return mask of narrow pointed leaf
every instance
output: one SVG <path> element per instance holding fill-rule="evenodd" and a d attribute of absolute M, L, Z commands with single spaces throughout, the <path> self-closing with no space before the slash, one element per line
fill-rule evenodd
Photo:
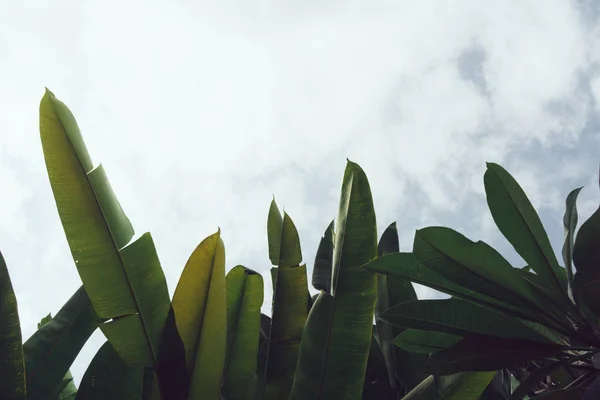
<path fill-rule="evenodd" d="M 572 260 L 573 256 L 573 251 L 575 231 L 578 220 L 577 205 L 576 207 L 577 198 L 583 187 L 580 187 L 570 192 L 566 199 L 565 213 L 563 218 L 563 222 L 565 235 L 565 239 L 562 251 L 563 260 L 565 264 L 565 268 L 567 273 L 569 295 L 573 300 L 572 288 L 574 279 L 573 264 Z"/>
<path fill-rule="evenodd" d="M 380 317 L 396 326 L 407 328 L 435 331 L 464 336 L 472 334 L 481 334 L 497 336 L 508 338 L 518 338 L 549 343 L 550 341 L 546 337 L 527 327 L 517 320 L 500 312 L 460 299 L 446 299 L 442 300 L 421 300 L 404 302 L 389 309 Z"/>
<path fill-rule="evenodd" d="M 528 199 L 525 193 L 516 180 L 502 166 L 492 163 L 487 163 L 487 170 L 484 177 L 484 181 L 489 208 L 496 224 L 502 233 L 533 270 L 545 280 L 546 285 L 554 287 L 560 293 L 567 293 L 565 270 L 560 267 L 553 251 L 547 234 L 535 210 Z"/>
<path fill-rule="evenodd" d="M 539 359 L 559 354 L 563 347 L 555 344 L 549 344 L 520 339 L 510 339 L 480 335 L 464 338 L 451 347 L 432 354 L 427 370 L 433 375 L 445 375 L 468 371 L 494 371 L 513 366 L 518 363 Z"/>
<path fill-rule="evenodd" d="M 142 396 L 143 376 L 143 368 L 139 367 L 128 367 L 121 359 L 112 347 L 109 342 L 105 342 L 95 355 L 83 376 L 76 398 L 76 400 L 141 400 Z"/>
<path fill-rule="evenodd" d="M 40 132 L 47 170 L 59 214 L 71 252 L 86 291 L 99 318 L 113 320 L 100 328 L 122 358 L 133 365 L 155 366 L 160 335 L 170 302 L 166 282 L 150 235 L 146 234 L 130 245 L 124 248 L 133 236 L 133 228 L 114 195 L 102 166 L 94 169 L 75 119 L 66 106 L 47 90 L 40 104 Z"/>
<path fill-rule="evenodd" d="M 409 352 L 430 354 L 447 348 L 458 342 L 463 337 L 442 332 L 417 330 L 415 329 L 408 329 L 399 334 L 393 341 L 393 344 Z"/>
<path fill-rule="evenodd" d="M 22 339 L 19 319 L 17 302 L 12 285 L 6 264 L 1 253 L 0 254 L 0 361 L 0 391 L 7 400 L 25 400 L 26 396 L 25 379 L 25 369 L 22 345 Z"/>
<path fill-rule="evenodd" d="M 225 270 L 225 251 L 223 242 L 218 231 L 201 242 L 193 252 L 186 264 L 175 291 L 172 304 L 177 328 L 185 351 L 186 365 L 191 377 L 188 399 L 220 399 L 221 381 L 225 362 L 226 342 L 227 338 L 225 334 L 227 326 Z"/>
<path fill-rule="evenodd" d="M 84 345 L 98 326 L 99 320 L 82 285 L 50 321 L 45 322 L 23 345 L 23 350 L 26 364 L 27 378 L 28 399 L 46 399 L 51 397 L 57 387 L 63 379 Z"/>
<path fill-rule="evenodd" d="M 321 239 L 315 258 L 312 277 L 312 285 L 315 289 L 324 291 L 330 294 L 331 290 L 332 264 L 333 260 L 333 253 L 334 249 L 333 245 L 334 241 L 334 221 L 332 221 L 325 231 L 324 235 Z"/>
<path fill-rule="evenodd" d="M 255 374 L 257 367 L 259 339 L 261 323 L 261 315 L 260 310 L 263 303 L 263 280 L 261 275 L 242 266 L 237 266 L 226 274 L 227 296 L 227 351 L 224 376 L 223 395 L 230 400 L 237 400 L 252 399 L 254 394 Z"/>
<path fill-rule="evenodd" d="M 332 282 L 332 299 L 318 302 L 326 296 L 323 292 L 312 307 L 303 332 L 303 336 L 308 335 L 307 343 L 302 342 L 294 385 L 290 399 L 329 399 L 352 400 L 361 398 L 367 361 L 371 343 L 373 318 L 376 296 L 376 275 L 360 267 L 377 256 L 377 231 L 372 196 L 366 175 L 358 165 L 348 161 L 344 177 L 338 216 L 336 221 Z M 325 305 L 330 306 L 330 311 L 324 322 L 320 318 L 323 314 Z M 316 336 L 322 341 L 317 347 L 314 341 Z"/>

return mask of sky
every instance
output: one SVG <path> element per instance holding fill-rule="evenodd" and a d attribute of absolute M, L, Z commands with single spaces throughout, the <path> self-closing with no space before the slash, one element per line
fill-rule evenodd
<path fill-rule="evenodd" d="M 296 223 L 309 273 L 322 232 L 336 215 L 346 157 L 363 167 L 372 188 L 379 232 L 397 220 L 402 251 L 411 251 L 415 229 L 433 225 L 451 226 L 473 240 L 487 241 L 518 267 L 524 264 L 496 228 L 487 208 L 483 183 L 486 161 L 500 163 L 517 179 L 538 211 L 560 259 L 565 196 L 574 188 L 585 186 L 579 197 L 580 222 L 588 217 L 599 205 L 598 170 L 600 155 L 600 3 L 594 0 L 416 1 L 261 0 L 185 1 L 34 1 L 0 0 L 0 248 L 6 260 L 17 298 L 24 341 L 35 331 L 37 322 L 49 312 L 55 313 L 81 284 L 61 226 L 45 168 L 39 134 L 39 103 L 46 86 L 74 113 L 95 165 L 103 163 L 114 190 L 138 235 L 151 231 L 172 295 L 185 262 L 200 241 L 220 228 L 227 252 L 227 270 L 239 264 L 260 271 L 266 279 L 263 311 L 270 314 L 271 296 L 266 230 L 267 214 L 272 195 Z M 72 368 L 77 383 L 104 338 L 98 330 L 86 345 Z M 417 287 L 421 299 L 439 296 L 426 288 Z"/>

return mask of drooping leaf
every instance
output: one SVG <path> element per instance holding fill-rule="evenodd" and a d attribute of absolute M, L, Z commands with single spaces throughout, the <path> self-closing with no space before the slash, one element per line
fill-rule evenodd
<path fill-rule="evenodd" d="M 112 320 L 99 326 L 121 358 L 128 364 L 133 366 L 156 367 L 158 348 L 162 329 L 170 304 L 166 282 L 151 236 L 147 233 L 126 247 L 134 232 L 112 190 L 102 166 L 94 168 L 75 119 L 67 107 L 47 89 L 40 105 L 40 132 L 47 170 L 59 214 L 75 264 L 94 309 L 100 318 Z"/>
<path fill-rule="evenodd" d="M 542 277 L 548 286 L 554 287 L 559 293 L 567 294 L 565 270 L 560 267 L 551 246 L 550 242 L 537 213 L 517 181 L 501 166 L 493 163 L 487 163 L 487 170 L 484 176 L 484 182 L 489 208 L 496 224 L 502 233 L 533 270 Z"/>
<path fill-rule="evenodd" d="M 223 395 L 230 400 L 252 399 L 254 394 L 255 374 L 257 367 L 259 339 L 261 324 L 261 315 L 260 310 L 263 303 L 263 280 L 261 275 L 245 267 L 238 265 L 228 272 L 226 276 L 227 292 L 227 336 L 228 336 L 223 388 Z"/>
<path fill-rule="evenodd" d="M 576 207 L 577 198 L 583 187 L 580 187 L 570 192 L 566 199 L 565 213 L 563 218 L 563 222 L 565 235 L 565 239 L 562 251 L 563 260 L 565 264 L 565 268 L 567 273 L 569 296 L 573 300 L 572 288 L 573 284 L 574 276 L 572 259 L 573 257 L 573 251 L 575 231 L 578 220 L 577 205 Z"/>
<path fill-rule="evenodd" d="M 331 280 L 332 272 L 334 233 L 333 231 L 334 227 L 334 221 L 331 221 L 320 241 L 320 243 L 315 258 L 312 277 L 312 285 L 315 289 L 324 291 L 330 294 L 331 288 Z"/>
<path fill-rule="evenodd" d="M 296 374 L 290 399 L 332 399 L 349 400 L 361 398 L 368 355 L 371 343 L 373 318 L 376 294 L 376 275 L 360 267 L 377 256 L 377 232 L 372 197 L 368 181 L 362 169 L 356 164 L 348 161 L 344 177 L 338 215 L 336 222 L 332 282 L 332 298 L 322 292 L 310 311 L 304 330 Z"/>
<path fill-rule="evenodd" d="M 17 302 L 12 285 L 6 264 L 1 253 L 0 255 L 0 361 L 0 391 L 7 400 L 25 400 L 26 396 L 25 373 L 25 368 L 22 345 L 22 339 L 18 311 Z"/>
<path fill-rule="evenodd" d="M 279 255 L 272 272 L 274 292 L 273 297 L 271 324 L 267 354 L 264 399 L 277 399 L 289 397 L 294 377 L 303 328 L 307 317 L 309 296 L 306 266 L 300 264 L 302 257 L 299 237 L 296 227 L 288 214 L 284 212 L 282 221 L 274 200 L 271 204 L 268 221 L 268 234 L 270 253 Z M 275 246 L 281 246 L 278 250 L 274 250 Z"/>
<path fill-rule="evenodd" d="M 430 331 L 425 331 L 413 329 L 408 329 L 399 334 L 393 341 L 393 344 L 409 352 L 430 354 L 447 348 L 458 342 L 462 337 L 442 332 Z"/>
<path fill-rule="evenodd" d="M 98 326 L 99 320 L 92 306 L 83 286 L 81 286 L 50 321 L 45 318 L 44 324 L 23 344 L 23 350 L 26 366 L 28 399 L 48 399 L 54 396 L 57 387 L 61 382 L 84 345 Z"/>
<path fill-rule="evenodd" d="M 417 231 L 415 236 L 413 249 L 415 258 L 422 264 L 455 283 L 462 286 L 484 293 L 498 300 L 503 301 L 515 307 L 523 309 L 529 314 L 533 314 L 536 322 L 548 322 L 546 310 L 541 306 L 530 285 L 518 274 L 521 270 L 513 267 L 494 249 L 482 241 L 473 242 L 461 234 L 448 228 L 438 227 L 429 227 Z"/>
<path fill-rule="evenodd" d="M 121 359 L 112 347 L 109 342 L 105 342 L 98 351 L 92 360 L 83 377 L 75 400 L 142 400 L 142 391 L 144 368 L 136 367 L 128 367 Z"/>
<path fill-rule="evenodd" d="M 479 334 L 509 338 L 519 338 L 548 343 L 552 342 L 544 336 L 524 325 L 519 321 L 500 312 L 460 299 L 450 299 L 422 300 L 404 302 L 389 309 L 380 317 L 396 326 L 413 329 L 429 330 L 463 336 Z"/>
<path fill-rule="evenodd" d="M 225 249 L 219 230 L 202 241 L 192 253 L 185 266 L 175 291 L 172 304 L 176 324 L 184 349 L 187 368 L 190 374 L 190 383 L 188 398 L 216 399 L 220 398 L 222 376 L 225 365 L 227 317 L 225 271 Z"/>
<path fill-rule="evenodd" d="M 491 308 L 526 318 L 535 319 L 533 313 L 498 300 L 487 295 L 483 291 L 479 292 L 477 286 L 472 289 L 457 284 L 449 280 L 418 262 L 412 253 L 401 253 L 388 254 L 380 257 L 362 266 L 366 269 L 378 273 L 405 279 L 460 298 L 481 304 Z"/>
<path fill-rule="evenodd" d="M 555 344 L 550 344 L 521 339 L 511 339 L 480 335 L 463 338 L 451 347 L 432 354 L 427 370 L 433 375 L 444 375 L 468 371 L 493 371 L 512 366 L 517 363 L 540 359 L 545 357 L 559 354 L 563 347 Z"/>

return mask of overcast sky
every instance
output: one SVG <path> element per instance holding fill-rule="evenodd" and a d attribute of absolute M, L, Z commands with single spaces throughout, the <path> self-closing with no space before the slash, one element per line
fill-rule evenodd
<path fill-rule="evenodd" d="M 39 102 L 46 86 L 74 112 L 95 165 L 102 161 L 119 200 L 139 234 L 152 232 L 172 295 L 187 258 L 201 240 L 221 227 L 227 253 L 227 269 L 241 263 L 264 274 L 266 291 L 264 311 L 269 313 L 271 291 L 265 217 L 273 194 L 294 220 L 300 233 L 304 258 L 310 271 L 320 236 L 336 212 L 346 157 L 360 164 L 368 175 L 374 197 L 379 231 L 397 220 L 403 249 L 410 250 L 415 229 L 431 225 L 451 226 L 475 240 L 483 239 L 495 247 L 517 266 L 525 265 L 498 233 L 486 207 L 482 181 L 486 160 L 500 163 L 516 177 L 541 215 L 558 255 L 562 244 L 564 200 L 570 189 L 585 185 L 578 204 L 584 219 L 599 205 L 598 166 L 600 159 L 600 3 L 594 0 L 466 1 L 234 1 L 0 1 L 0 250 L 4 254 L 17 296 L 24 340 L 30 336 L 43 316 L 57 311 L 81 284 L 53 200 L 39 138 Z M 104 338 L 96 332 L 72 368 L 77 382 Z M 433 293 L 418 288 L 422 297 Z"/>

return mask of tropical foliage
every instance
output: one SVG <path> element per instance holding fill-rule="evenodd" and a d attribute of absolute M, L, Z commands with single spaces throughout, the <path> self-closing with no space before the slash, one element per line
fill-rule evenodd
<path fill-rule="evenodd" d="M 201 241 L 187 260 L 172 298 L 150 233 L 135 237 L 134 229 L 115 196 L 102 165 L 94 166 L 73 115 L 48 89 L 40 104 L 40 134 L 50 184 L 72 256 L 83 284 L 54 316 L 46 316 L 28 341 L 22 342 L 17 302 L 4 259 L 0 253 L 0 399 L 150 399 L 154 400 L 367 399 L 573 399 L 582 398 L 598 375 L 600 343 L 598 320 L 600 313 L 600 210 L 593 214 L 576 233 L 578 188 L 566 197 L 564 267 L 557 261 L 539 217 L 516 180 L 499 165 L 489 163 L 484 179 L 489 208 L 498 227 L 528 266 L 516 268 L 488 244 L 474 241 L 449 228 L 429 227 L 416 232 L 412 252 L 400 252 L 397 225 L 390 224 L 379 239 L 369 181 L 359 165 L 347 161 L 337 215 L 323 233 L 312 268 L 311 290 L 297 230 L 290 216 L 272 201 L 267 218 L 267 239 L 273 289 L 271 316 L 260 313 L 264 300 L 264 278 L 256 271 L 239 264 L 228 270 L 220 230 Z M 70 368 L 86 341 L 98 327 L 106 338 L 76 387 Z M 452 296 L 441 300 L 418 300 L 412 281 Z"/>

